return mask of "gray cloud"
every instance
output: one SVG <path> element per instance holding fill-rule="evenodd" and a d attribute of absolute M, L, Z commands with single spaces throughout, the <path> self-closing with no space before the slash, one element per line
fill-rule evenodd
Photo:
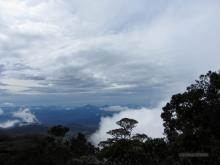
<path fill-rule="evenodd" d="M 219 28 L 220 4 L 218 0 L 208 1 L 203 0 L 195 1 L 186 1 L 172 0 L 168 2 L 148 0 L 140 0 L 129 2 L 121 0 L 102 1 L 98 0 L 92 1 L 87 0 L 83 1 L 75 0 L 67 1 L 37 0 L 25 1 L 10 0 L 0 2 L 0 10 L 5 14 L 0 16 L 0 90 L 6 96 L 4 101 L 8 102 L 25 103 L 34 103 L 44 104 L 55 103 L 64 104 L 68 103 L 81 104 L 83 99 L 85 104 L 90 101 L 95 104 L 122 104 L 131 103 L 156 105 L 160 101 L 168 98 L 172 94 L 184 90 L 186 86 L 203 73 L 211 69 L 219 70 L 220 37 Z M 55 101 L 48 101 L 52 96 Z M 7 95 L 15 95 L 8 98 Z"/>

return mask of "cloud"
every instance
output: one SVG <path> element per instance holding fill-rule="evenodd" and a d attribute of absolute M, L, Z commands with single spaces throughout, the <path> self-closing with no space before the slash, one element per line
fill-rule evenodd
<path fill-rule="evenodd" d="M 4 115 L 6 115 L 6 118 L 10 118 L 6 121 L 1 121 L 0 124 L 0 128 L 8 128 L 16 126 L 18 126 L 30 124 L 37 123 L 39 122 L 36 117 L 30 110 L 29 108 L 20 108 L 19 110 L 12 112 L 8 113 L 4 112 L 1 108 L 0 111 L 0 115 L 3 115 L 3 119 L 4 119 Z"/>
<path fill-rule="evenodd" d="M 0 105 L 2 106 L 11 107 L 15 106 L 14 103 L 9 102 L 5 102 Z"/>
<path fill-rule="evenodd" d="M 19 119 L 23 122 L 29 123 L 33 123 L 37 122 L 37 120 L 35 116 L 30 110 L 31 109 L 26 108 L 22 109 L 22 108 L 12 114 L 12 116 Z"/>
<path fill-rule="evenodd" d="M 5 122 L 1 122 L 0 124 L 0 128 L 9 128 L 14 126 L 19 123 L 21 122 L 18 120 L 9 120 Z"/>
<path fill-rule="evenodd" d="M 101 120 L 99 128 L 92 136 L 91 134 L 90 140 L 96 145 L 101 141 L 105 140 L 110 136 L 105 133 L 111 130 L 120 127 L 116 125 L 116 122 L 123 118 L 130 118 L 134 119 L 138 121 L 137 127 L 134 129 L 134 133 L 144 133 L 151 137 L 164 137 L 163 135 L 163 131 L 164 129 L 162 120 L 160 116 L 161 112 L 162 112 L 160 107 L 151 109 L 143 107 L 139 109 L 134 109 L 126 108 L 127 110 L 121 112 L 113 115 L 112 117 L 105 117 L 101 118 Z M 115 107 L 113 107 L 113 112 L 115 109 Z M 121 107 L 121 109 L 126 109 L 123 107 Z M 117 109 L 119 109 L 119 106 L 117 106 Z"/>
<path fill-rule="evenodd" d="M 219 70 L 220 37 L 219 28 L 220 2 L 216 0 L 210 1 L 201 0 L 195 1 L 185 0 L 187 1 L 172 0 L 168 2 L 148 0 L 138 0 L 130 2 L 123 0 L 102 1 L 98 0 L 91 1 L 87 0 L 83 1 L 75 0 L 69 1 L 35 0 L 25 1 L 10 0 L 0 2 L 0 10 L 5 14 L 0 16 L 0 78 L 0 92 L 8 97 L 8 102 L 30 103 L 48 104 L 48 102 L 66 104 L 72 104 L 72 100 L 76 97 L 75 103 L 79 103 L 88 104 L 87 100 L 93 100 L 92 103 L 99 104 L 117 104 L 121 101 L 123 103 L 146 104 L 145 102 L 155 105 L 172 94 L 184 90 L 186 86 L 200 75 L 211 69 Z M 132 95 L 130 100 L 127 95 Z M 13 97 L 10 95 L 18 95 Z"/>
<path fill-rule="evenodd" d="M 128 110 L 132 110 L 127 107 L 123 106 L 109 106 L 107 107 L 103 107 L 102 110 L 112 112 L 119 112 Z"/>

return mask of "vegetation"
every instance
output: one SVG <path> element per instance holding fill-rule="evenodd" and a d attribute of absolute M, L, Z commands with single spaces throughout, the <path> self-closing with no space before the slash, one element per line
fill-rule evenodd
<path fill-rule="evenodd" d="M 169 103 L 166 104 L 161 115 L 164 122 L 164 128 L 165 138 L 157 138 L 153 139 L 144 134 L 133 134 L 133 130 L 138 123 L 136 120 L 127 118 L 122 119 L 116 123 L 119 128 L 106 132 L 112 137 L 104 141 L 100 142 L 99 148 L 94 147 L 91 143 L 89 143 L 84 135 L 80 133 L 76 136 L 67 138 L 66 133 L 70 130 L 62 126 L 54 126 L 48 130 L 48 135 L 4 136 L 0 136 L 0 164 L 3 165 L 210 165 L 220 165 L 220 74 L 215 72 L 209 72 L 205 75 L 201 75 L 199 80 L 187 88 L 186 92 L 179 94 L 173 95 Z"/>

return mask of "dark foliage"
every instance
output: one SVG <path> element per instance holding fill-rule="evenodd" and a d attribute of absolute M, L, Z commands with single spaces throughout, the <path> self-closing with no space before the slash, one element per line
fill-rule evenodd
<path fill-rule="evenodd" d="M 54 126 L 56 127 L 49 129 L 57 136 L 45 135 L 39 135 L 17 136 L 0 136 L 0 164 L 3 165 L 62 165 L 69 164 L 70 162 L 81 158 L 81 156 L 87 156 L 94 157 L 95 152 L 95 148 L 85 139 L 84 135 L 80 134 L 76 137 L 72 137 L 71 139 L 64 138 L 64 133 L 67 129 L 64 127 L 58 126 L 60 127 Z M 59 133 L 55 132 L 58 131 Z M 63 137 L 60 136 L 63 135 Z"/>
<path fill-rule="evenodd" d="M 186 92 L 179 94 L 173 95 L 170 102 L 166 104 L 161 115 L 164 121 L 165 133 L 167 137 L 168 142 L 173 153 L 175 153 L 177 158 L 178 153 L 208 153 L 208 158 L 196 158 L 188 159 L 187 162 L 193 164 L 220 164 L 220 74 L 215 72 L 210 71 L 205 75 L 201 75 L 199 80 L 197 80 L 195 84 L 193 84 L 187 88 Z"/>
<path fill-rule="evenodd" d="M 64 137 L 64 136 L 69 130 L 69 128 L 64 127 L 60 125 L 56 125 L 58 126 L 51 127 L 48 131 L 48 135 L 49 134 L 56 137 Z"/>
<path fill-rule="evenodd" d="M 92 144 L 88 142 L 87 141 L 86 136 L 80 133 L 75 137 L 71 138 L 70 143 L 70 147 L 73 152 L 74 150 L 74 154 L 77 156 L 88 156 L 95 155 L 95 152 L 96 150 Z"/>

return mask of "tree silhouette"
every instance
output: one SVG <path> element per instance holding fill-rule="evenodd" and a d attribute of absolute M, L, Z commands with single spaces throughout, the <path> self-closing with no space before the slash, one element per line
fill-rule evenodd
<path fill-rule="evenodd" d="M 115 123 L 117 124 L 125 131 L 122 131 L 122 133 L 125 139 L 126 138 L 130 138 L 131 134 L 132 131 L 135 126 L 136 128 L 136 124 L 138 124 L 138 122 L 136 120 L 127 118 L 124 118 L 119 121 Z M 120 133 L 120 130 L 119 131 Z"/>
<path fill-rule="evenodd" d="M 179 94 L 173 95 L 170 102 L 166 104 L 161 115 L 164 121 L 165 133 L 167 135 L 167 139 L 169 143 L 173 144 L 173 148 L 178 152 L 205 152 L 209 153 L 212 160 L 216 160 L 220 157 L 220 153 L 216 154 L 216 149 L 219 153 L 220 145 L 220 82 L 220 74 L 218 73 L 209 71 L 206 75 L 201 75 L 198 81 L 197 79 L 195 84 L 193 84 L 187 88 L 186 92 Z M 200 160 L 196 160 L 197 162 Z"/>
<path fill-rule="evenodd" d="M 48 135 L 49 134 L 56 137 L 64 137 L 64 136 L 69 130 L 69 128 L 61 126 L 62 125 L 59 125 L 51 127 L 48 131 Z"/>
<path fill-rule="evenodd" d="M 130 140 L 132 139 L 131 135 L 134 127 L 136 127 L 136 125 L 138 122 L 136 120 L 127 118 L 124 118 L 120 120 L 115 123 L 120 126 L 120 128 L 114 129 L 107 132 L 107 134 L 111 135 L 112 137 L 107 139 L 106 141 L 101 141 L 99 144 L 99 146 L 104 147 L 112 144 L 120 140 Z"/>

